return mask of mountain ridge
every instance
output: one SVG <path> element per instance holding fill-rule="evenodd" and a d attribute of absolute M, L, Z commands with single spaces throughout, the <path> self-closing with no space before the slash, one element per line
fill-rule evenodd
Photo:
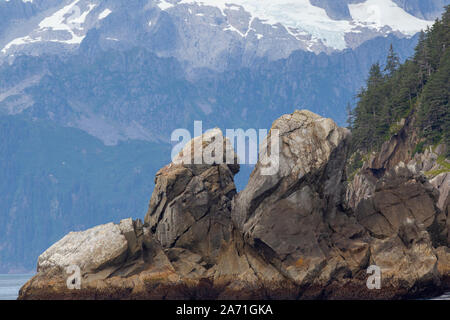
<path fill-rule="evenodd" d="M 31 19 L 22 19 L 20 26 L 10 22 L 11 28 L 5 27 L 9 34 L 23 35 L 15 38 L 0 36 L 0 51 L 5 61 L 20 53 L 34 54 L 71 52 L 76 49 L 89 32 L 95 29 L 101 31 L 104 45 L 111 48 L 118 46 L 133 46 L 139 42 L 160 56 L 174 56 L 180 61 L 184 60 L 194 68 L 204 67 L 220 69 L 222 62 L 220 55 L 233 47 L 240 47 L 247 57 L 242 62 L 245 67 L 245 60 L 253 57 L 267 57 L 272 60 L 288 57 L 295 50 L 329 53 L 350 47 L 354 49 L 366 41 L 376 37 L 394 34 L 399 37 L 410 37 L 434 22 L 422 20 L 408 13 L 391 0 L 386 0 L 382 3 L 368 1 L 349 1 L 344 4 L 350 11 L 354 20 L 334 20 L 329 17 L 324 9 L 305 0 L 299 1 L 292 9 L 281 2 L 265 5 L 249 0 L 235 1 L 238 5 L 228 4 L 220 0 L 211 0 L 200 2 L 192 0 L 146 1 L 138 1 L 131 6 L 127 3 L 92 0 L 66 1 L 55 7 L 49 0 L 43 0 L 35 2 L 24 2 L 23 6 L 33 6 Z M 164 34 L 167 42 L 169 33 L 177 36 L 164 45 L 158 40 L 159 34 Z M 123 25 L 130 17 L 134 20 L 132 26 Z M 277 43 L 277 51 L 271 48 Z M 200 57 L 206 54 L 210 60 Z M 156 41 L 150 39 L 156 36 Z"/>

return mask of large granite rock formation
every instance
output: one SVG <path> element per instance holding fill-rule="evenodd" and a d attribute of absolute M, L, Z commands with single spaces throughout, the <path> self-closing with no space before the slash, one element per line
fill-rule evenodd
<path fill-rule="evenodd" d="M 424 176 L 413 172 L 401 162 L 394 164 L 391 160 L 380 176 L 359 174 L 347 187 L 346 164 L 350 135 L 346 129 L 340 128 L 332 121 L 304 110 L 286 115 L 275 121 L 260 150 L 260 158 L 245 189 L 237 195 L 233 179 L 239 168 L 236 156 L 219 129 L 214 129 L 191 141 L 170 164 L 159 171 L 144 224 L 139 220 L 125 219 L 117 225 L 111 223 L 82 232 L 69 234 L 42 254 L 38 262 L 38 274 L 21 289 L 20 299 L 78 298 L 93 299 L 225 299 L 390 298 L 397 298 L 437 293 L 448 285 L 450 253 L 448 246 L 447 214 L 443 209 L 448 200 L 441 200 L 447 176 L 437 178 L 431 185 Z M 375 265 L 381 269 L 382 286 L 381 290 L 369 290 L 366 285 L 367 267 Z M 66 268 L 75 264 L 81 268 L 81 290 L 68 290 Z"/>
<path fill-rule="evenodd" d="M 230 241 L 231 229 L 231 201 L 236 193 L 236 189 L 233 178 L 238 171 L 237 157 L 232 149 L 228 140 L 223 138 L 222 133 L 219 129 L 214 129 L 188 143 L 173 162 L 159 171 L 156 176 L 154 193 L 151 198 L 148 212 L 145 218 L 145 222 L 152 230 L 163 247 L 169 249 L 174 247 L 186 249 L 201 256 L 207 264 L 215 264 L 222 242 Z M 207 155 L 214 152 L 214 142 L 222 151 L 222 157 L 212 164 L 205 164 Z M 203 148 L 200 159 L 201 164 L 195 164 L 194 150 L 196 150 L 197 144 Z M 233 161 L 227 165 L 227 156 Z"/>
<path fill-rule="evenodd" d="M 236 197 L 233 217 L 249 243 L 279 268 L 281 272 L 300 285 L 309 285 L 323 286 L 341 277 L 348 277 L 368 263 L 368 245 L 364 229 L 356 223 L 355 219 L 342 210 L 340 206 L 345 189 L 342 182 L 345 181 L 344 171 L 345 161 L 350 134 L 346 129 L 340 128 L 330 119 L 324 119 L 308 111 L 297 111 L 290 115 L 286 115 L 274 122 L 271 131 L 278 130 L 280 138 L 279 170 L 275 175 L 261 175 L 261 163 L 257 164 L 246 188 Z M 270 134 L 266 142 L 270 140 Z"/>

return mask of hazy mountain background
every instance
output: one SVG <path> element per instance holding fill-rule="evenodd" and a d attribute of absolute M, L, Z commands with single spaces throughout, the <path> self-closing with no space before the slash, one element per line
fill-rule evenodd
<path fill-rule="evenodd" d="M 145 214 L 152 190 L 155 172 L 170 161 L 170 133 L 177 128 L 193 129 L 193 120 L 203 120 L 203 128 L 267 128 L 280 115 L 304 108 L 345 124 L 347 103 L 353 103 L 356 92 L 363 84 L 371 64 L 377 61 L 384 62 L 391 43 L 402 60 L 412 55 L 418 37 L 417 33 L 440 15 L 449 1 L 435 0 L 298 0 L 293 8 L 286 0 L 271 1 L 241 0 L 206 0 L 202 3 L 189 0 L 67 0 L 0 0 L 0 272 L 19 272 L 33 269 L 38 255 L 68 232 L 127 217 L 142 218 Z M 245 166 L 237 178 L 238 188 L 244 187 L 251 168 Z"/>

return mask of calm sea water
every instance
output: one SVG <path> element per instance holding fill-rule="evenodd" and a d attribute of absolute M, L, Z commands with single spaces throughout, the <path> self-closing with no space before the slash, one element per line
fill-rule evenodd
<path fill-rule="evenodd" d="M 17 299 L 19 289 L 33 276 L 32 274 L 14 275 L 5 274 L 5 275 L 0 274 L 0 300 L 13 300 Z M 437 299 L 442 300 L 450 300 L 450 292 L 440 297 L 434 298 L 433 300 Z"/>
<path fill-rule="evenodd" d="M 20 274 L 14 275 L 6 274 L 4 275 L 0 274 L 0 300 L 13 300 L 17 299 L 19 290 L 33 275 L 31 274 Z"/>

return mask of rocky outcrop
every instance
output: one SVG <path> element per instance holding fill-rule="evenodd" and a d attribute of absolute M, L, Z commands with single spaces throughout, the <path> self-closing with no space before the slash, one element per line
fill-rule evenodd
<path fill-rule="evenodd" d="M 439 209 L 448 214 L 449 210 L 450 202 L 450 173 L 446 172 L 444 172 L 431 179 L 430 182 L 439 192 L 439 199 L 437 205 Z"/>
<path fill-rule="evenodd" d="M 207 264 L 215 264 L 222 242 L 230 241 L 231 227 L 231 201 L 236 193 L 236 189 L 233 178 L 238 171 L 237 157 L 232 149 L 228 140 L 223 138 L 222 133 L 219 129 L 215 129 L 189 142 L 173 162 L 159 171 L 156 176 L 155 187 L 145 221 L 155 234 L 158 240 L 164 248 L 183 248 L 201 256 Z M 215 152 L 222 151 L 222 155 L 215 164 L 206 165 L 208 153 L 214 153 L 214 144 L 219 148 Z M 199 159 L 200 164 L 195 164 L 194 150 L 197 150 L 197 144 L 203 149 Z M 227 165 L 227 156 L 231 161 Z"/>
<path fill-rule="evenodd" d="M 129 295 L 139 296 L 150 285 L 163 279 L 165 283 L 176 283 L 179 278 L 158 241 L 156 241 L 148 228 L 144 227 L 140 220 L 125 219 L 118 224 L 111 223 L 95 227 L 86 231 L 70 233 L 47 250 L 38 258 L 37 274 L 21 288 L 19 295 L 21 299 L 106 299 L 110 298 L 117 299 Z M 68 290 L 67 280 L 79 267 L 79 282 L 82 290 Z M 155 297 L 160 297 L 167 292 L 164 288 L 159 291 L 158 285 L 153 285 Z"/>
<path fill-rule="evenodd" d="M 450 246 L 450 172 L 444 172 L 431 179 L 430 182 L 439 192 L 439 198 L 437 204 L 438 208 L 441 210 L 442 214 L 447 217 L 447 241 Z"/>
<path fill-rule="evenodd" d="M 440 176 L 430 184 L 425 176 L 413 172 L 401 162 L 383 169 L 379 177 L 365 164 L 371 175 L 359 174 L 358 186 L 354 181 L 347 187 L 346 162 L 350 137 L 348 130 L 338 127 L 333 121 L 303 110 L 282 117 L 275 121 L 260 150 L 260 158 L 245 189 L 237 195 L 233 179 L 239 168 L 237 157 L 219 129 L 212 130 L 188 143 L 173 161 L 157 173 L 154 190 L 144 224 L 139 220 L 124 219 L 118 225 L 110 224 L 68 235 L 49 249 L 39 258 L 37 275 L 24 286 L 19 294 L 21 299 L 77 298 L 98 299 L 219 299 L 400 298 L 437 293 L 447 285 L 450 278 L 447 215 L 442 209 L 441 197 L 445 193 L 447 176 Z M 66 285 L 66 267 L 73 264 L 80 266 L 82 279 L 81 290 L 69 290 Z M 366 285 L 367 269 L 371 264 L 381 269 L 382 290 L 369 290 Z"/>
<path fill-rule="evenodd" d="M 428 177 L 432 178 L 437 175 L 433 173 L 435 172 L 446 171 L 442 163 L 440 163 L 439 159 L 444 157 L 446 153 L 446 144 L 439 144 L 436 146 L 430 146 L 425 149 L 422 153 L 417 153 L 409 160 L 405 162 L 410 170 L 415 173 L 422 173 Z M 446 162 L 449 163 L 448 160 L 442 159 L 442 162 Z"/>
<path fill-rule="evenodd" d="M 39 257 L 37 271 L 42 272 L 55 268 L 64 269 L 72 265 L 77 265 L 85 272 L 94 272 L 109 265 L 122 262 L 125 260 L 128 247 L 126 239 L 118 225 L 109 222 L 109 224 L 98 226 L 83 232 L 71 232 L 61 240 L 52 246 Z"/>
<path fill-rule="evenodd" d="M 445 144 L 439 144 L 433 147 L 428 147 L 422 152 L 417 152 L 417 147 L 420 143 L 420 139 L 416 133 L 415 120 L 414 116 L 400 121 L 397 125 L 401 127 L 399 131 L 383 144 L 379 152 L 372 152 L 362 166 L 354 176 L 347 188 L 346 203 L 350 208 L 355 209 L 361 200 L 372 197 L 375 191 L 377 181 L 384 176 L 387 172 L 391 171 L 399 165 L 407 167 L 414 175 L 424 175 L 429 179 L 433 179 L 437 173 L 449 171 L 437 160 L 446 154 L 446 148 Z M 437 183 L 442 180 L 436 180 L 435 187 Z"/>
<path fill-rule="evenodd" d="M 280 139 L 279 171 L 273 175 L 261 175 L 261 163 L 257 164 L 246 188 L 236 197 L 233 213 L 233 218 L 241 229 L 247 241 L 262 255 L 268 257 L 280 270 L 297 284 L 306 286 L 317 285 L 324 286 L 335 279 L 350 275 L 366 265 L 368 261 L 368 246 L 363 228 L 357 224 L 355 219 L 341 209 L 342 197 L 345 191 L 343 185 L 345 160 L 350 134 L 346 129 L 340 128 L 330 119 L 325 119 L 306 111 L 297 111 L 290 115 L 286 115 L 274 122 L 271 131 L 278 130 Z M 263 146 L 263 153 L 265 143 L 271 139 L 270 134 Z"/>
<path fill-rule="evenodd" d="M 428 183 L 424 177 L 415 175 L 402 164 L 387 172 L 384 177 L 377 181 L 373 195 L 360 201 L 355 211 L 357 220 L 369 233 L 372 237 L 371 246 L 371 262 L 380 267 L 385 281 L 395 287 L 410 290 L 420 285 L 425 286 L 438 287 L 443 274 L 439 273 L 437 269 L 438 258 L 434 249 L 439 246 L 447 244 L 447 237 L 446 218 L 436 206 L 438 192 Z"/>
<path fill-rule="evenodd" d="M 403 127 L 387 141 L 378 153 L 373 153 L 348 185 L 346 196 L 346 205 L 354 212 L 359 224 L 363 225 L 373 239 L 371 246 L 372 261 L 382 268 L 386 281 L 399 288 L 403 286 L 410 291 L 421 287 L 431 287 L 448 286 L 449 278 L 447 254 L 449 242 L 448 195 L 449 184 L 445 168 L 439 160 L 446 153 L 445 145 L 441 144 L 434 147 L 428 147 L 422 152 L 416 152 L 419 141 L 414 126 L 414 117 L 400 123 Z M 433 172 L 444 172 L 434 177 Z"/>
<path fill-rule="evenodd" d="M 433 187 L 424 177 L 415 175 L 404 166 L 398 166 L 393 170 L 389 172 L 381 179 L 377 181 L 373 195 L 367 199 L 362 199 L 354 211 L 358 222 L 366 228 L 373 236 L 377 238 L 390 236 L 398 232 L 401 225 L 408 220 L 413 220 L 427 228 L 438 222 L 436 220 L 439 215 L 436 205 L 439 193 Z"/>
<path fill-rule="evenodd" d="M 373 153 L 363 168 L 366 170 L 370 170 L 375 176 L 380 177 L 386 172 L 394 168 L 398 163 L 402 162 L 407 163 L 411 156 L 411 152 L 419 140 L 414 129 L 415 123 L 415 119 L 410 117 L 406 119 L 402 119 L 397 125 L 401 126 L 401 129 L 382 145 L 381 150 L 377 153 Z"/>

